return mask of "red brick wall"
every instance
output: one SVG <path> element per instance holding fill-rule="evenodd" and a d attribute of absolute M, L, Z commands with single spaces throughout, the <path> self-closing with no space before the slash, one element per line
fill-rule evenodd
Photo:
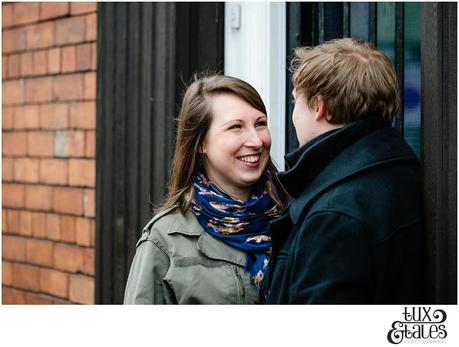
<path fill-rule="evenodd" d="M 2 297 L 3 303 L 49 304 L 54 303 L 94 303 L 95 181 L 96 63 L 96 3 L 52 3 L 2 3 L 2 30 L 3 43 L 2 52 L 2 146 Z"/>

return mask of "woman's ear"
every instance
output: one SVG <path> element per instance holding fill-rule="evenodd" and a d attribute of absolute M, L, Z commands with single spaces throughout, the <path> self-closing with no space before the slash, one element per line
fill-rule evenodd
<path fill-rule="evenodd" d="M 199 146 L 198 153 L 201 154 L 205 154 L 206 152 L 206 147 L 204 142 Z"/>

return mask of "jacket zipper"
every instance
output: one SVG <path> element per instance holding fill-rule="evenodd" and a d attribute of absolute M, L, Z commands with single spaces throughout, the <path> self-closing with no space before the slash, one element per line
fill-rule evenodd
<path fill-rule="evenodd" d="M 234 266 L 234 270 L 237 280 L 239 283 L 239 294 L 241 295 L 242 299 L 242 303 L 244 302 L 243 299 L 245 295 L 245 290 L 242 278 L 236 266 Z"/>

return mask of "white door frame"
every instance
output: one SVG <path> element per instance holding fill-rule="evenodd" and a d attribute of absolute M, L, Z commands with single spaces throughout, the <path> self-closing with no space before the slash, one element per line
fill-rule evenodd
<path fill-rule="evenodd" d="M 268 115 L 268 124 L 272 139 L 271 156 L 278 169 L 284 169 L 285 140 L 285 114 L 286 110 L 285 99 L 286 87 L 285 83 L 286 69 L 286 3 L 262 2 L 226 2 L 225 7 L 225 33 L 224 54 L 225 64 L 224 68 L 225 74 L 239 78 L 248 82 L 259 92 L 265 104 Z"/>

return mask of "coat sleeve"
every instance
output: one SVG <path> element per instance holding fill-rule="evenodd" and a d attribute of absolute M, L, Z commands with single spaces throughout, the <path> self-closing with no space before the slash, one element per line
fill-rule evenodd
<path fill-rule="evenodd" d="M 289 303 L 294 304 L 347 304 L 368 303 L 370 299 L 371 285 L 371 268 L 370 245 L 363 226 L 352 217 L 333 211 L 324 211 L 315 213 L 309 217 L 299 226 L 298 237 L 293 247 L 291 256 L 292 270 L 290 278 Z"/>
<path fill-rule="evenodd" d="M 168 300 L 166 300 L 167 290 L 164 288 L 163 279 L 169 269 L 170 263 L 169 257 L 165 251 L 153 240 L 149 239 L 144 235 L 137 245 L 136 253 L 131 266 L 125 291 L 124 300 L 124 304 L 166 304 Z"/>

